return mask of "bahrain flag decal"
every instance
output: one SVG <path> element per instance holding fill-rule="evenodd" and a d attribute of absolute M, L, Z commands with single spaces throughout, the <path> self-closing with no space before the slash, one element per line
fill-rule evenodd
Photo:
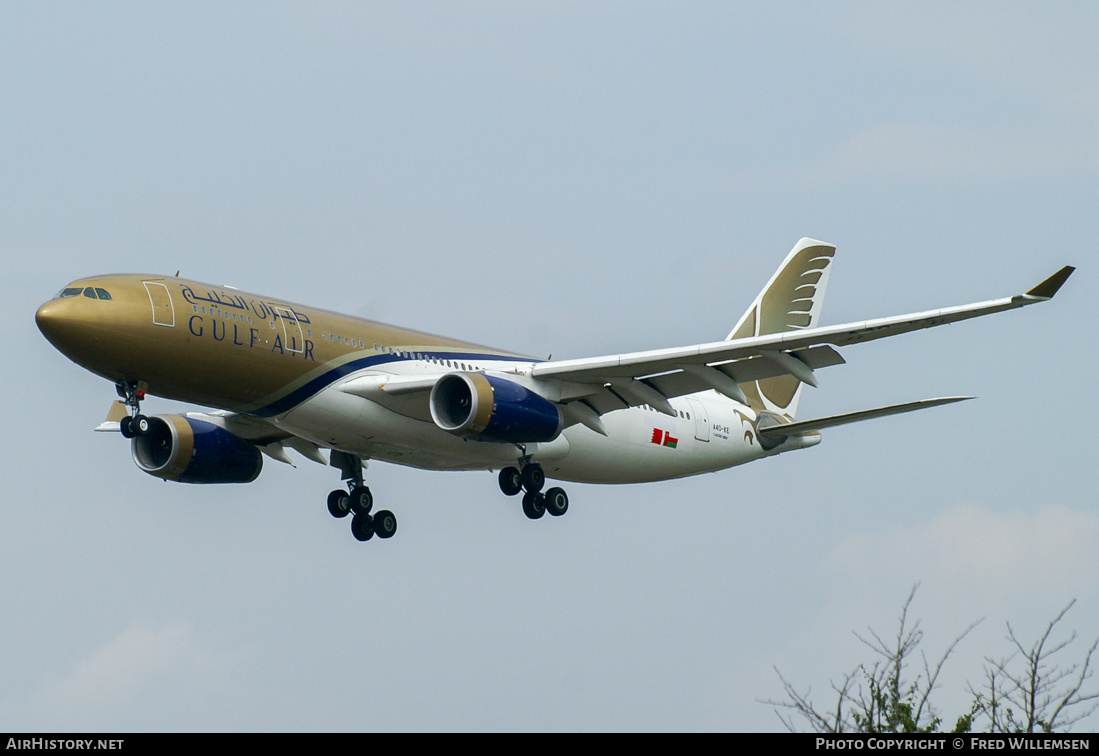
<path fill-rule="evenodd" d="M 651 443 L 671 448 L 677 448 L 678 438 L 674 437 L 668 432 L 654 428 L 651 439 Z"/>

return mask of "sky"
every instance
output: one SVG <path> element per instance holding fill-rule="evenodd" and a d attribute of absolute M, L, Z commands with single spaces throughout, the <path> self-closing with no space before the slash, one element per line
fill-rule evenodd
<path fill-rule="evenodd" d="M 930 658 L 978 619 L 947 665 L 936 701 L 948 721 L 968 708 L 965 681 L 980 681 L 983 658 L 1007 656 L 1006 623 L 1031 640 L 1074 598 L 1061 629 L 1079 634 L 1062 661 L 1076 660 L 1099 634 L 1099 522 L 1095 478 L 1096 269 L 1095 210 L 1099 196 L 1099 10 L 1092 3 L 656 2 L 9 3 L 0 4 L 0 253 L 8 266 L 0 287 L 12 325 L 0 392 L 7 431 L 0 440 L 0 731 L 779 731 L 780 674 L 828 708 L 830 683 L 872 657 L 855 634 L 891 634 L 909 590 Z M 361 545 L 324 506 L 338 472 L 301 459 L 296 469 L 267 459 L 260 479 L 246 487 L 166 484 L 137 470 L 120 435 L 93 432 L 115 398 L 114 387 L 58 354 L 34 327 L 33 311 L 74 278 L 115 271 L 175 274 L 539 356 L 585 357 L 722 339 L 797 240 L 808 235 L 838 246 L 822 323 L 837 324 L 1019 294 L 1068 263 L 1079 268 L 1052 303 L 841 350 L 848 364 L 819 371 L 798 412 L 806 418 L 937 396 L 976 395 L 979 400 L 827 430 L 819 447 L 692 479 L 632 486 L 569 485 L 569 514 L 530 522 L 489 473 L 428 472 L 372 463 L 366 473 L 377 504 L 397 513 L 398 536 Z M 146 414 L 194 409 L 151 397 Z"/>

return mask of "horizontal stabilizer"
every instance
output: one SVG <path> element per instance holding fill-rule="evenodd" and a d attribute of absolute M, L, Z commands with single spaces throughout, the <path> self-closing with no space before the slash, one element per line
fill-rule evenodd
<path fill-rule="evenodd" d="M 897 414 L 973 399 L 975 397 L 946 397 L 911 402 L 810 420 L 784 424 L 778 424 L 758 428 L 758 433 L 763 436 L 774 438 L 810 434 L 826 428 Z"/>
<path fill-rule="evenodd" d="M 123 402 L 115 400 L 112 404 L 107 417 L 105 421 L 95 428 L 95 431 L 104 432 L 120 432 L 121 428 L 120 424 L 121 420 L 129 415 L 126 405 Z"/>

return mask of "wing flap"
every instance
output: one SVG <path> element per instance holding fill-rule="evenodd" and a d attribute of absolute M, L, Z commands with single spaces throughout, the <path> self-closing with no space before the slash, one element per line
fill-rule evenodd
<path fill-rule="evenodd" d="M 729 379 L 733 385 L 784 375 L 791 374 L 786 367 L 762 356 L 753 356 L 742 359 L 710 366 L 688 364 L 680 370 L 646 378 L 647 382 L 666 397 L 670 398 L 712 389 L 728 395 L 729 386 L 718 377 L 698 370 L 703 367 L 708 367 Z M 821 346 L 793 352 L 793 357 L 810 370 L 845 363 L 842 357 L 833 347 Z"/>
<path fill-rule="evenodd" d="M 284 449 L 290 448 L 309 460 L 323 464 L 327 464 L 319 446 L 312 442 L 292 434 L 272 424 L 269 420 L 248 415 L 222 411 L 216 411 L 208 414 L 192 412 L 186 415 L 216 424 L 238 437 L 254 444 L 261 452 L 275 460 L 295 466 Z"/>

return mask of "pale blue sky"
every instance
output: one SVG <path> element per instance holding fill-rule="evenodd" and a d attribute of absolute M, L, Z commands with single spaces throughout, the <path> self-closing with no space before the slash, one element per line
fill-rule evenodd
<path fill-rule="evenodd" d="M 0 7 L 0 251 L 12 267 L 2 289 L 14 323 L 4 380 L 3 503 L 0 509 L 0 727 L 23 730 L 768 730 L 782 727 L 763 699 L 782 693 L 773 668 L 816 692 L 866 658 L 851 630 L 889 629 L 912 583 L 932 654 L 981 617 L 942 684 L 945 714 L 959 713 L 982 656 L 1005 654 L 1004 621 L 1031 635 L 1075 596 L 1068 623 L 1089 641 L 1099 635 L 1099 515 L 1095 490 L 1096 254 L 1092 236 L 1099 189 L 1099 11 L 1090 3 L 274 3 L 6 3 Z M 174 273 L 539 355 L 571 358 L 720 339 L 800 236 L 821 238 L 838 246 L 823 321 L 837 323 L 1017 294 L 1068 263 L 1080 269 L 1052 304 L 842 350 L 848 364 L 823 371 L 800 405 L 805 418 L 939 395 L 977 394 L 978 401 L 831 430 L 818 448 L 695 479 L 630 487 L 571 486 L 568 516 L 530 523 L 487 473 L 442 474 L 372 464 L 367 481 L 401 523 L 393 541 L 359 544 L 324 508 L 338 474 L 303 460 L 295 470 L 271 461 L 251 486 L 199 487 L 163 483 L 138 471 L 119 436 L 92 433 L 114 399 L 114 387 L 69 363 L 34 329 L 33 310 L 74 277 L 114 271 Z M 179 409 L 151 399 L 148 411 Z"/>

